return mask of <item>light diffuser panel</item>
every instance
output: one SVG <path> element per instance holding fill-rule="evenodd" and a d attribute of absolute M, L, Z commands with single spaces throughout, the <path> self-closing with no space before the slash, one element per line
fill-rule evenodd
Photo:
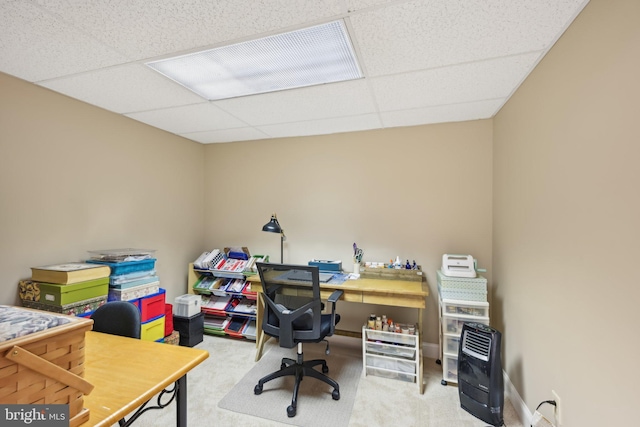
<path fill-rule="evenodd" d="M 217 100 L 249 95 L 361 78 L 362 74 L 343 21 L 341 20 L 303 29 L 186 55 L 147 63 L 146 65 L 209 100 Z"/>

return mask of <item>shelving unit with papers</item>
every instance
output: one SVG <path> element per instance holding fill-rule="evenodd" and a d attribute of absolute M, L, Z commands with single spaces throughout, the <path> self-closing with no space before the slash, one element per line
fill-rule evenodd
<path fill-rule="evenodd" d="M 188 279 L 189 292 L 200 294 L 202 298 L 201 311 L 205 314 L 204 321 L 204 333 L 221 336 L 244 337 L 251 340 L 256 340 L 257 293 L 251 291 L 251 284 L 243 274 L 233 273 L 232 277 L 227 274 L 214 271 L 197 269 L 190 262 L 189 266 Z"/>

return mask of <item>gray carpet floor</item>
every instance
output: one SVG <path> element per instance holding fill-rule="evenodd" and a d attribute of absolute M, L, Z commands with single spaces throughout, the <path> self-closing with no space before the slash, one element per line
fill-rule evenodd
<path fill-rule="evenodd" d="M 361 377 L 358 383 L 351 414 L 344 414 L 349 427 L 403 426 L 438 427 L 483 427 L 488 425 L 460 408 L 456 385 L 441 386 L 442 373 L 441 368 L 433 359 L 424 358 L 424 394 L 419 394 L 417 385 L 396 380 L 371 376 Z M 255 366 L 255 342 L 212 336 L 205 336 L 204 341 L 195 347 L 210 351 L 210 357 L 188 374 L 188 427 L 233 426 L 253 427 L 288 426 L 288 424 L 220 408 L 218 404 Z M 148 411 L 133 424 L 139 427 L 167 427 L 176 425 L 175 404 L 162 410 Z M 357 357 L 362 357 L 361 339 L 335 336 L 330 338 L 332 354 Z M 507 399 L 504 410 L 504 419 L 506 427 L 525 427 L 511 404 Z M 265 352 L 277 346 L 277 342 L 272 339 L 267 342 Z M 284 412 L 288 404 L 286 401 L 274 409 Z"/>

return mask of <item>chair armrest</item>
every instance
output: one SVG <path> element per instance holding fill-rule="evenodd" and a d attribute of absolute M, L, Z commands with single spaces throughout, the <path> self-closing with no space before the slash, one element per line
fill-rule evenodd
<path fill-rule="evenodd" d="M 336 323 L 335 318 L 335 309 L 336 303 L 343 294 L 344 292 L 341 290 L 336 290 L 329 296 L 330 297 L 326 300 L 331 303 L 331 326 L 329 335 L 333 335 L 335 331 L 335 327 Z"/>
<path fill-rule="evenodd" d="M 335 290 L 329 297 L 327 301 L 332 303 L 335 304 L 343 294 L 344 292 L 341 290 Z"/>

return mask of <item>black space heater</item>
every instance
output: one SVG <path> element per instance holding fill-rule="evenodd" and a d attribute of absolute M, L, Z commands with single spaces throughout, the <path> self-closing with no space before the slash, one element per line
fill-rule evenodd
<path fill-rule="evenodd" d="M 501 333 L 489 326 L 473 322 L 466 322 L 462 328 L 458 359 L 458 388 L 461 407 L 471 414 L 485 422 L 497 427 L 503 425 L 504 389 L 501 362 Z"/>

